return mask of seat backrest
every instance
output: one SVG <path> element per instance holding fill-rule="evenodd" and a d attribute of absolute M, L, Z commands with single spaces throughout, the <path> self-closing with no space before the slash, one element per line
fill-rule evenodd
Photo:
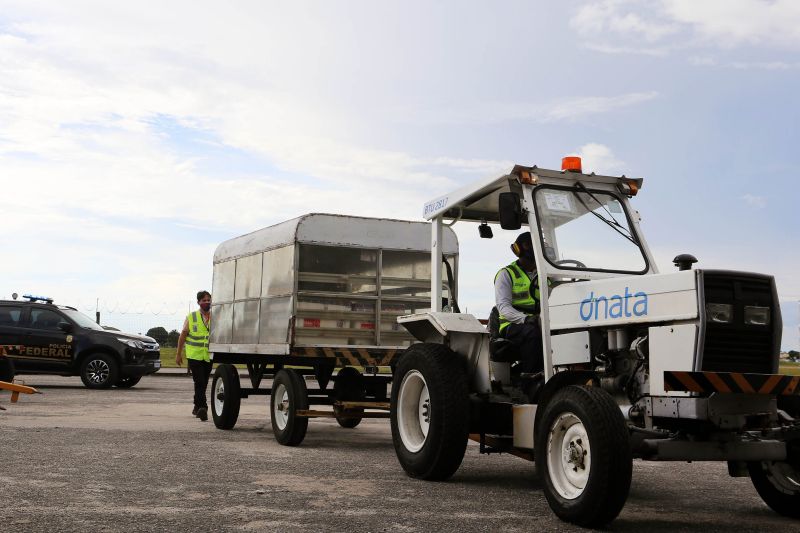
<path fill-rule="evenodd" d="M 492 308 L 489 317 L 487 327 L 487 329 L 490 334 L 490 338 L 493 339 L 500 337 L 499 329 L 500 325 L 499 312 L 496 306 Z"/>

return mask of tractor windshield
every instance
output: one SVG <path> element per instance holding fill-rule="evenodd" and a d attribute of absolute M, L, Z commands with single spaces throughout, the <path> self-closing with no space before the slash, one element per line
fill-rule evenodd
<path fill-rule="evenodd" d="M 581 183 L 573 188 L 546 186 L 539 187 L 535 192 L 536 208 L 541 227 L 541 235 L 546 256 L 549 262 L 560 268 L 605 271 L 627 273 L 643 273 L 647 271 L 647 261 L 637 236 L 631 227 L 629 214 L 618 197 L 610 193 L 586 189 Z"/>

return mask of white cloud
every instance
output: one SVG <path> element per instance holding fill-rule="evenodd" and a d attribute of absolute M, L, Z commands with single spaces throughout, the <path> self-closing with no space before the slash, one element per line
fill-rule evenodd
<path fill-rule="evenodd" d="M 577 154 L 582 158 L 582 165 L 585 172 L 594 172 L 605 175 L 620 174 L 624 171 L 625 163 L 617 158 L 612 152 L 610 148 L 600 143 L 587 143 L 576 150 Z"/>
<path fill-rule="evenodd" d="M 642 103 L 656 98 L 659 94 L 655 91 L 623 94 L 611 97 L 588 97 L 567 99 L 562 102 L 553 104 L 543 114 L 541 120 L 545 122 L 564 120 L 574 120 L 585 116 L 609 112 Z"/>
<path fill-rule="evenodd" d="M 746 203 L 752 207 L 760 209 L 766 208 L 767 204 L 767 199 L 764 197 L 750 194 L 746 194 L 741 197 Z"/>
<path fill-rule="evenodd" d="M 585 3 L 576 10 L 570 21 L 570 26 L 585 38 L 587 47 L 600 52 L 616 54 L 620 53 L 662 55 L 673 50 L 711 46 L 721 50 L 727 50 L 742 46 L 760 46 L 770 48 L 800 49 L 800 4 L 794 0 L 776 0 L 768 2 L 761 0 L 662 0 L 658 2 L 639 0 L 604 0 Z"/>
<path fill-rule="evenodd" d="M 690 0 L 663 0 L 663 8 L 666 16 L 673 21 L 690 26 L 696 34 L 705 40 L 723 48 L 746 44 L 761 44 L 794 48 L 800 47 L 800 4 L 794 0 L 775 0 L 767 2 L 760 0 L 708 0 L 701 2 Z"/>
<path fill-rule="evenodd" d="M 428 122 L 444 124 L 490 124 L 515 121 L 531 121 L 542 124 L 560 121 L 578 121 L 594 115 L 614 112 L 658 98 L 659 92 L 653 91 L 628 93 L 612 96 L 589 96 L 567 97 L 541 104 L 525 102 L 486 102 L 470 107 L 448 108 L 432 110 L 423 117 L 413 117 L 404 112 L 402 114 L 408 122 Z"/>
<path fill-rule="evenodd" d="M 613 34 L 633 35 L 648 42 L 655 42 L 678 31 L 678 26 L 668 21 L 658 20 L 657 14 L 647 13 L 648 2 L 633 0 L 604 0 L 599 2 L 592 2 L 580 7 L 570 21 L 570 26 L 582 34 L 596 35 Z"/>
<path fill-rule="evenodd" d="M 612 45 L 607 43 L 587 42 L 583 46 L 590 50 L 612 55 L 640 55 L 654 57 L 662 57 L 668 55 L 672 48 L 667 46 L 656 47 L 652 47 Z"/>
<path fill-rule="evenodd" d="M 743 70 L 747 70 L 751 69 L 779 71 L 800 69 L 800 62 L 768 61 L 770 62 L 742 62 L 738 61 L 730 64 L 732 68 Z"/>

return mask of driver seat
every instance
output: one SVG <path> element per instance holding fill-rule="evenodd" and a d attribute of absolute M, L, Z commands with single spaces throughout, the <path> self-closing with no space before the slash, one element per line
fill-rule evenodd
<path fill-rule="evenodd" d="M 499 311 L 495 305 L 490 314 L 488 324 L 488 330 L 490 334 L 489 348 L 490 360 L 494 362 L 510 363 L 520 360 L 520 354 L 518 346 L 500 335 L 499 328 Z"/>

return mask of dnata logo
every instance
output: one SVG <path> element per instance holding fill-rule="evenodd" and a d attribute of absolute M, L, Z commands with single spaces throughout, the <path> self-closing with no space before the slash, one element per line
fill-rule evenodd
<path fill-rule="evenodd" d="M 579 311 L 581 319 L 584 321 L 603 319 L 628 317 L 637 316 L 644 316 L 648 314 L 648 295 L 642 291 L 631 295 L 629 288 L 625 287 L 624 295 L 602 296 L 595 297 L 593 292 L 585 299 L 581 303 Z"/>

